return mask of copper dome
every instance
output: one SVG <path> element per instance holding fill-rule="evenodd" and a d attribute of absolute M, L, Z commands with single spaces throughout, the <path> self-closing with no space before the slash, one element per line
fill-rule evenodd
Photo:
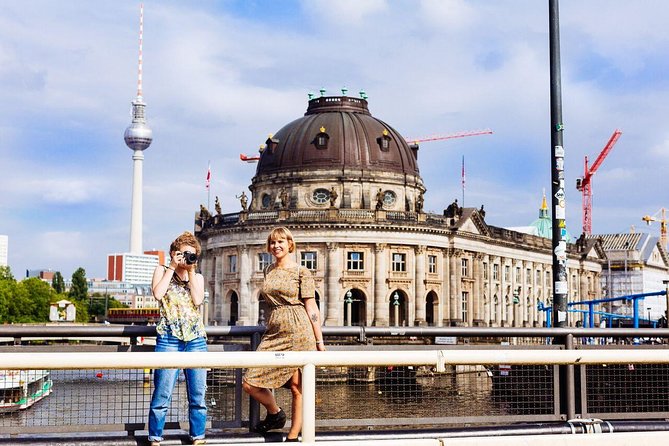
<path fill-rule="evenodd" d="M 384 122 L 372 116 L 369 111 L 366 100 L 346 96 L 338 97 L 330 97 L 322 96 L 309 101 L 308 108 L 304 116 L 287 124 L 268 140 L 257 167 L 256 176 L 281 172 L 317 168 L 357 169 L 371 171 L 393 172 L 408 175 L 418 175 L 417 156 L 417 146 L 410 147 L 402 136 L 394 129 Z"/>

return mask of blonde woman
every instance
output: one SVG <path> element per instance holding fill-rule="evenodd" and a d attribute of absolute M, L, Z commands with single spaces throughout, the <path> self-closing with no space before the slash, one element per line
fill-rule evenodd
<path fill-rule="evenodd" d="M 298 265 L 294 259 L 295 242 L 290 231 L 284 227 L 277 227 L 270 232 L 267 239 L 267 251 L 274 256 L 274 262 L 267 267 L 262 292 L 264 299 L 272 309 L 265 333 L 257 351 L 305 351 L 314 350 L 325 351 L 321 329 L 320 313 L 315 301 L 315 286 L 313 278 L 309 270 Z M 267 417 L 256 426 L 256 432 L 264 433 L 270 430 L 283 428 L 286 422 L 286 414 L 277 404 L 271 389 L 287 386 L 292 392 L 291 425 L 286 441 L 296 442 L 302 426 L 302 406 L 301 373 L 298 367 L 270 368 L 252 368 L 247 370 L 244 376 L 243 389 L 267 409 Z"/>

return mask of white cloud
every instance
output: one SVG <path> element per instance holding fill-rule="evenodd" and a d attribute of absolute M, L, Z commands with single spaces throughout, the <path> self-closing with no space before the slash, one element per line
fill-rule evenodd
<path fill-rule="evenodd" d="M 339 26 L 345 27 L 353 25 L 356 26 L 366 24 L 365 22 L 374 20 L 374 15 L 385 11 L 389 6 L 386 0 L 339 0 L 335 1 L 325 0 L 301 0 L 302 7 L 307 14 L 311 15 L 314 19 Z"/>

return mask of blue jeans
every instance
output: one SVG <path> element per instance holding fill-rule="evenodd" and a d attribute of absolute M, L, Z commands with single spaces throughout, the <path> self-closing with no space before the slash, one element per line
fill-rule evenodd
<path fill-rule="evenodd" d="M 149 416 L 149 441 L 161 441 L 167 413 L 172 398 L 172 394 L 178 378 L 179 369 L 155 369 L 154 374 L 154 389 L 150 405 Z M 189 405 L 189 434 L 192 440 L 204 438 L 207 412 L 205 399 L 206 385 L 206 369 L 184 369 Z M 170 334 L 157 336 L 155 352 L 202 352 L 207 351 L 206 339 L 201 337 L 187 342 L 181 340 Z"/>

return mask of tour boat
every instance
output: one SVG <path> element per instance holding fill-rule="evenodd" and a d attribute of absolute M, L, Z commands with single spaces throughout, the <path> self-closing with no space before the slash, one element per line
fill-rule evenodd
<path fill-rule="evenodd" d="M 48 370 L 0 370 L 0 413 L 17 411 L 28 408 L 51 393 L 53 384 Z"/>

